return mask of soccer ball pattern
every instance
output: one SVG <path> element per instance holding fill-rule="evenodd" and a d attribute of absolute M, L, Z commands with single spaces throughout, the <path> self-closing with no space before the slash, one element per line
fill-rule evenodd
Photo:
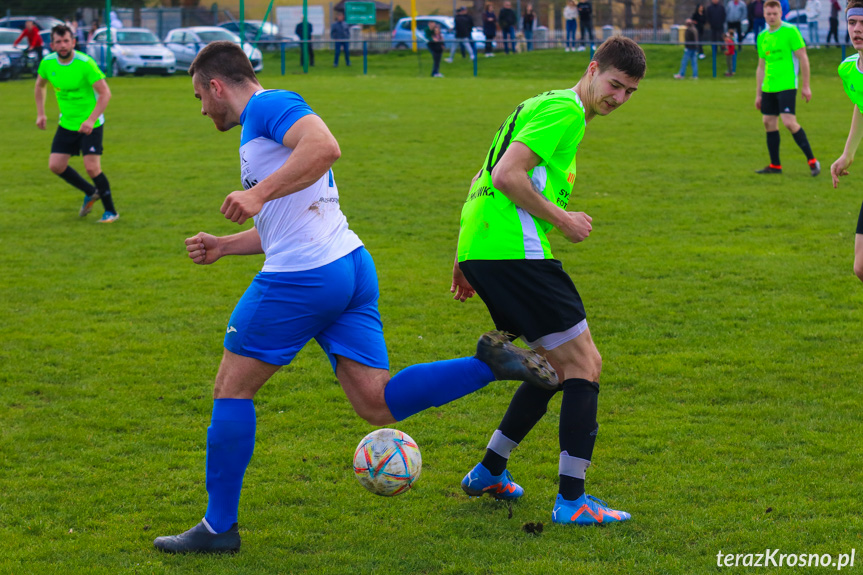
<path fill-rule="evenodd" d="M 403 432 L 394 429 L 384 428 L 371 432 L 362 439 L 356 449 L 353 462 L 354 473 L 361 485 L 373 493 L 383 496 L 392 496 L 407 492 L 420 474 L 422 463 L 419 448 L 412 438 Z"/>

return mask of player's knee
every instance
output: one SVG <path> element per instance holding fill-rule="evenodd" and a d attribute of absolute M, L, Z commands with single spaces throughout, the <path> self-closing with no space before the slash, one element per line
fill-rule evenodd
<path fill-rule="evenodd" d="M 782 121 L 783 125 L 790 131 L 793 133 L 799 132 L 800 127 L 796 120 L 792 118 L 783 118 Z"/>
<path fill-rule="evenodd" d="M 369 402 L 354 406 L 356 413 L 369 424 L 376 426 L 388 425 L 396 422 L 385 402 L 385 401 L 379 402 Z"/>
<path fill-rule="evenodd" d="M 52 173 L 59 175 L 63 173 L 67 167 L 67 163 L 62 161 L 49 160 L 49 168 Z"/>
<path fill-rule="evenodd" d="M 863 282 L 863 258 L 857 258 L 854 262 L 854 272 L 857 277 Z"/>

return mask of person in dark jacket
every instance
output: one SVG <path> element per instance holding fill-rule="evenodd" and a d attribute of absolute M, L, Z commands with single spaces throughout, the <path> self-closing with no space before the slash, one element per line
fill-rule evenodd
<path fill-rule="evenodd" d="M 345 21 L 345 17 L 344 12 L 336 11 L 334 16 L 335 20 L 331 25 L 330 35 L 331 39 L 335 40 L 335 50 L 334 67 L 338 67 L 340 51 L 343 51 L 346 66 L 350 66 L 349 44 L 346 40 L 350 40 L 350 27 Z"/>
<path fill-rule="evenodd" d="M 313 46 L 311 42 L 313 27 L 311 23 L 306 20 L 304 20 L 298 24 L 295 29 L 295 33 L 301 41 L 306 41 L 307 43 L 309 58 L 309 62 L 310 66 L 314 66 L 314 57 Z M 301 45 L 300 54 L 300 60 L 301 66 L 305 66 L 304 57 L 304 51 Z"/>
<path fill-rule="evenodd" d="M 687 63 L 691 63 L 693 80 L 698 78 L 698 66 L 697 59 L 699 42 L 698 41 L 698 33 L 693 19 L 687 19 L 685 23 L 687 27 L 684 33 L 684 43 L 685 49 L 681 64 L 679 73 L 674 75 L 674 79 L 685 79 Z"/>
<path fill-rule="evenodd" d="M 471 37 L 473 26 L 473 20 L 467 12 L 466 8 L 463 6 L 458 8 L 455 18 L 455 41 L 452 46 L 450 54 L 446 61 L 452 63 L 457 47 L 460 47 L 462 58 L 466 57 L 466 53 L 470 55 L 471 60 L 475 58 Z"/>
<path fill-rule="evenodd" d="M 427 39 L 427 49 L 431 52 L 433 59 L 433 68 L 431 74 L 432 77 L 445 77 L 440 72 L 440 66 L 444 45 L 443 37 L 441 32 L 440 27 L 437 23 L 430 22 L 428 26 Z"/>
<path fill-rule="evenodd" d="M 533 34 L 535 22 L 535 14 L 533 8 L 533 4 L 528 3 L 525 8 L 522 18 L 522 28 L 526 44 L 526 51 L 533 51 Z"/>
<path fill-rule="evenodd" d="M 710 41 L 715 45 L 711 46 L 714 51 L 718 49 L 716 43 L 724 44 L 724 38 L 726 18 L 726 11 L 725 7 L 720 0 L 712 0 L 706 9 L 706 18 L 707 22 L 710 27 Z"/>
<path fill-rule="evenodd" d="M 507 55 L 511 51 L 515 54 L 515 30 L 517 23 L 517 17 L 515 11 L 512 9 L 511 2 L 507 0 L 503 2 L 503 6 L 500 11 L 498 17 L 498 21 L 502 34 L 505 52 Z"/>
<path fill-rule="evenodd" d="M 700 43 L 704 37 L 704 29 L 706 20 L 705 10 L 703 4 L 698 4 L 691 18 L 697 31 L 698 41 L 697 51 L 699 60 L 704 58 L 703 47 Z"/>
<path fill-rule="evenodd" d="M 831 0 L 829 23 L 830 27 L 825 43 L 829 43 L 832 36 L 835 40 L 835 44 L 839 44 L 838 35 L 838 21 L 839 23 L 838 15 L 841 9 L 838 0 Z"/>
<path fill-rule="evenodd" d="M 496 35 L 497 29 L 497 17 L 492 3 L 488 2 L 485 6 L 485 11 L 483 14 L 483 31 L 486 39 L 485 46 L 485 57 L 494 57 L 493 48 L 493 41 Z"/>
<path fill-rule="evenodd" d="M 580 0 L 577 5 L 578 14 L 579 18 L 582 47 L 583 49 L 588 37 L 591 43 L 594 42 L 594 36 L 592 20 L 592 5 L 590 0 Z"/>

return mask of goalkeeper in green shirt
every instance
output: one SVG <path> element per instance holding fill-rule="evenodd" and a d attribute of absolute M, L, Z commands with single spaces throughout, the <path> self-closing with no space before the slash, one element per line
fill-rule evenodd
<path fill-rule="evenodd" d="M 863 134 L 863 65 L 861 58 L 863 54 L 863 0 L 850 0 L 846 8 L 847 30 L 853 46 L 857 53 L 847 58 L 840 64 L 838 71 L 846 93 L 853 104 L 851 125 L 843 153 L 831 166 L 831 174 L 834 188 L 838 187 L 840 177 L 848 175 L 848 169 L 852 163 Z M 863 281 L 863 207 L 862 205 L 856 229 L 854 268 L 855 274 Z"/>
<path fill-rule="evenodd" d="M 756 74 L 756 92 L 755 107 L 761 111 L 765 129 L 770 162 L 765 168 L 758 170 L 758 174 L 782 174 L 779 151 L 780 139 L 778 124 L 780 117 L 783 124 L 791 133 L 795 142 L 804 153 L 812 176 L 820 175 L 820 164 L 814 155 L 804 130 L 797 122 L 795 109 L 799 69 L 800 91 L 807 104 L 811 99 L 810 78 L 810 68 L 804 40 L 797 27 L 782 21 L 782 8 L 778 0 L 768 0 L 764 3 L 763 11 L 767 26 L 756 38 L 759 59 Z"/>
<path fill-rule="evenodd" d="M 559 492 L 551 516 L 555 523 L 580 525 L 625 521 L 631 517 L 584 493 L 585 470 L 589 467 L 598 428 L 596 421 L 601 359 L 588 328 L 584 306 L 574 284 L 558 260 L 553 259 L 546 234 L 556 226 L 571 243 L 582 242 L 591 233 L 591 218 L 583 212 L 566 211 L 576 174 L 576 153 L 587 125 L 594 117 L 607 115 L 625 103 L 636 90 L 646 71 L 645 53 L 633 40 L 614 36 L 601 44 L 580 81 L 572 89 L 548 91 L 522 102 L 502 124 L 469 191 L 463 209 L 451 291 L 460 302 L 478 293 L 499 330 L 521 337 L 527 345 L 549 359 L 563 385 L 550 391 L 523 384 L 517 391 L 498 429 L 493 433 L 482 462 L 475 466 L 462 481 L 462 489 L 471 496 L 486 493 L 498 499 L 516 499 L 525 493 L 506 470 L 509 455 L 544 414 L 553 395 L 562 390 L 559 436 Z"/>
<path fill-rule="evenodd" d="M 101 198 L 105 211 L 99 222 L 108 224 L 120 218 L 114 206 L 109 183 L 101 168 L 102 138 L 104 119 L 103 113 L 111 97 L 111 93 L 104 76 L 92 58 L 75 50 L 75 39 L 71 29 L 64 25 L 57 25 L 52 30 L 51 35 L 53 52 L 42 60 L 39 67 L 35 88 L 35 99 L 37 111 L 37 128 L 46 130 L 47 122 L 45 107 L 47 87 L 49 83 L 53 86 L 60 112 L 59 125 L 53 139 L 49 161 L 49 169 L 85 195 L 79 216 L 87 216 L 96 201 Z M 70 156 L 83 154 L 84 167 L 94 184 L 91 184 L 69 165 Z"/>

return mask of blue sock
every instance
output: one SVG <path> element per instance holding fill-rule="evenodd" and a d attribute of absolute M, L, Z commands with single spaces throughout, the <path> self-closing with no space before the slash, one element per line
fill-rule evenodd
<path fill-rule="evenodd" d="M 211 424 L 207 432 L 206 486 L 209 496 L 208 506 L 205 517 L 207 524 L 217 533 L 226 532 L 237 521 L 239 501 L 243 477 L 253 453 L 255 440 L 256 419 L 253 401 L 246 399 L 215 399 L 213 408 Z"/>
<path fill-rule="evenodd" d="M 496 379 L 488 365 L 474 357 L 470 357 L 409 366 L 391 378 L 385 389 L 385 401 L 395 419 L 400 421 L 432 406 L 440 406 L 478 390 Z"/>

